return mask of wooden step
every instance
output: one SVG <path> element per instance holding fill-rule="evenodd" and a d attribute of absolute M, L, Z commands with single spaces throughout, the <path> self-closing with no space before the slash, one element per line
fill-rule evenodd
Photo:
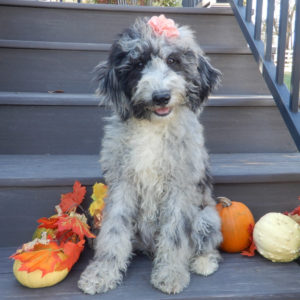
<path fill-rule="evenodd" d="M 55 205 L 59 203 L 61 194 L 71 191 L 74 181 L 78 180 L 83 184 L 88 186 L 88 195 L 86 199 L 90 199 L 91 187 L 95 182 L 103 181 L 98 155 L 0 155 L 0 197 L 1 201 L 0 220 L 0 235 L 4 238 L 0 239 L 0 246 L 13 246 L 21 244 L 29 240 L 37 225 L 36 220 L 44 216 L 49 216 L 53 214 Z M 211 154 L 211 170 L 214 181 L 216 196 L 226 196 L 236 201 L 244 202 L 252 211 L 256 220 L 267 212 L 274 211 L 282 212 L 291 210 L 298 205 L 300 174 L 300 153 L 285 153 L 278 154 L 274 153 L 258 154 L 249 153 L 245 154 Z"/>
<path fill-rule="evenodd" d="M 98 85 L 93 80 L 95 77 L 94 68 L 99 62 L 107 59 L 110 44 L 63 43 L 49 42 L 26 41 L 0 40 L 0 55 L 2 58 L 0 61 L 0 90 L 14 92 L 45 92 L 58 90 L 62 90 L 67 93 L 93 93 Z M 222 85 L 215 93 L 222 94 L 270 94 L 258 69 L 255 61 L 248 48 L 238 48 L 231 45 L 226 47 L 222 47 L 205 43 L 199 40 L 204 49 L 211 60 L 211 63 L 223 73 Z"/>
<path fill-rule="evenodd" d="M 111 43 L 116 37 L 121 32 L 132 24 L 137 17 L 142 17 L 163 14 L 182 25 L 189 25 L 196 33 L 198 40 L 205 44 L 224 46 L 230 45 L 233 47 L 245 47 L 246 43 L 241 31 L 231 9 L 232 8 L 173 8 L 151 7 L 122 6 L 106 5 L 93 5 L 65 3 L 47 3 L 35 1 L 0 0 L 0 39 L 39 41 L 74 42 L 93 43 Z"/>
<path fill-rule="evenodd" d="M 76 300 L 89 299 L 118 300 L 121 298 L 127 300 L 136 299 L 143 300 L 174 299 L 199 300 L 228 299 L 232 300 L 277 299 L 283 300 L 290 299 L 298 300 L 300 297 L 300 288 L 299 284 L 300 278 L 299 266 L 297 261 L 289 263 L 273 263 L 258 255 L 251 258 L 244 257 L 239 254 L 232 254 L 222 253 L 223 260 L 217 272 L 207 277 L 192 274 L 190 284 L 182 293 L 175 295 L 165 295 L 151 286 L 150 279 L 152 264 L 150 259 L 142 255 L 134 256 L 124 277 L 122 284 L 115 289 L 104 294 L 93 296 L 85 295 L 77 288 L 77 282 L 81 273 L 92 257 L 92 251 L 86 249 L 82 254 L 79 260 L 75 265 L 64 281 L 55 286 L 41 289 L 31 289 L 21 286 L 16 280 L 12 272 L 12 262 L 7 258 L 17 249 L 12 247 L 0 248 L 0 279 L 1 299 L 57 299 Z"/>
<path fill-rule="evenodd" d="M 14 93 L 0 92 L 0 154 L 98 154 L 103 133 L 104 117 L 111 113 L 99 105 L 99 99 L 91 94 L 69 94 L 63 93 L 59 94 L 39 93 Z M 270 96 L 241 95 L 215 95 L 207 102 L 207 106 L 201 116 L 201 120 L 204 125 L 207 147 L 211 153 L 266 152 L 297 152 L 296 147 L 283 121 L 273 100 Z"/>

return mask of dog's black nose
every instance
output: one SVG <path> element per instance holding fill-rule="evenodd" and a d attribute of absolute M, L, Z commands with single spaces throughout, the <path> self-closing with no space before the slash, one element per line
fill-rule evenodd
<path fill-rule="evenodd" d="M 168 104 L 169 101 L 171 97 L 170 92 L 166 90 L 159 90 L 161 91 L 157 91 L 153 92 L 152 97 L 152 101 L 153 99 L 154 104 L 159 105 L 164 105 Z"/>

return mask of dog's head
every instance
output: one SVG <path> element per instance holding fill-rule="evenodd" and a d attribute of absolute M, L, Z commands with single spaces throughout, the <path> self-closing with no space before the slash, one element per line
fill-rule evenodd
<path fill-rule="evenodd" d="M 160 16 L 149 19 L 139 19 L 128 29 L 123 32 L 111 48 L 108 60 L 97 67 L 97 73 L 99 81 L 98 91 L 105 105 L 111 105 L 123 121 L 131 117 L 150 120 L 159 119 L 172 115 L 182 106 L 186 106 L 196 113 L 200 110 L 203 102 L 217 85 L 221 75 L 219 71 L 213 68 L 195 41 L 192 31 L 186 26 L 179 27 L 170 19 Z"/>

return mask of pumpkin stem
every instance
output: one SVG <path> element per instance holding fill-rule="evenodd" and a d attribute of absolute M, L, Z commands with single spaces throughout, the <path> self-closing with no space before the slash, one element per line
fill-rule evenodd
<path fill-rule="evenodd" d="M 228 207 L 232 205 L 232 203 L 230 199 L 226 197 L 217 197 L 217 202 L 222 204 L 223 207 Z"/>

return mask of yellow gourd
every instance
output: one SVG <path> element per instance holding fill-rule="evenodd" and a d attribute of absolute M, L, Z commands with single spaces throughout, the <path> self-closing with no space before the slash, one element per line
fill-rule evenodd
<path fill-rule="evenodd" d="M 19 271 L 19 267 L 20 268 L 22 264 L 19 260 L 15 260 L 14 263 L 13 268 L 13 272 L 17 280 L 23 285 L 30 288 L 40 288 L 45 287 L 52 286 L 63 280 L 67 275 L 69 271 L 68 272 L 68 268 L 65 269 L 60 271 L 56 271 L 48 273 L 42 277 L 42 271 L 38 270 L 31 272 L 23 271 Z"/>

